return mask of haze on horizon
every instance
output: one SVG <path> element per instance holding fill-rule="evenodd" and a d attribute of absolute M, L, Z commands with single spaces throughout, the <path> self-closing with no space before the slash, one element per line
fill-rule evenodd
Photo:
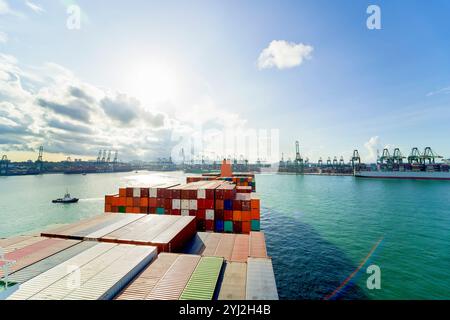
<path fill-rule="evenodd" d="M 450 107 L 449 18 L 450 2 L 436 0 L 431 7 L 424 1 L 375 1 L 381 9 L 382 30 L 369 30 L 366 26 L 368 1 L 362 1 L 189 1 L 148 1 L 0 0 L 0 155 L 6 154 L 13 161 L 36 159 L 38 146 L 45 145 L 45 160 L 62 160 L 70 156 L 74 158 L 95 159 L 100 149 L 118 150 L 122 159 L 150 160 L 178 154 L 180 141 L 189 142 L 200 137 L 204 144 L 193 153 L 202 152 L 210 157 L 246 154 L 248 148 L 222 151 L 219 146 L 222 132 L 233 132 L 239 137 L 249 130 L 279 130 L 279 144 L 272 160 L 293 157 L 295 140 L 300 140 L 302 154 L 312 160 L 343 155 L 347 161 L 356 147 L 366 161 L 375 161 L 377 149 L 399 147 L 406 156 L 413 147 L 431 147 L 446 158 L 450 158 Z M 67 26 L 74 4 L 81 9 L 80 29 L 71 29 Z"/>

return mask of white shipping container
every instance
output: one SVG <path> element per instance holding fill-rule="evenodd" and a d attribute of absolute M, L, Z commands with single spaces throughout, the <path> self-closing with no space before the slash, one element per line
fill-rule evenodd
<path fill-rule="evenodd" d="M 206 199 L 206 189 L 198 189 L 197 194 L 197 198 L 200 199 Z"/>
<path fill-rule="evenodd" d="M 152 198 L 157 198 L 157 188 L 150 188 L 149 193 L 149 197 Z"/>
<path fill-rule="evenodd" d="M 140 198 L 140 188 L 133 188 L 133 197 L 135 197 Z"/>
<path fill-rule="evenodd" d="M 184 210 L 189 210 L 189 200 L 181 200 L 181 209 Z"/>
<path fill-rule="evenodd" d="M 197 210 L 197 200 L 189 200 L 189 209 L 192 210 Z"/>
<path fill-rule="evenodd" d="M 277 300 L 279 299 L 277 291 L 276 283 L 271 259 L 259 258 L 248 258 L 247 267 L 247 279 L 246 296 L 246 300 Z"/>
<path fill-rule="evenodd" d="M 179 199 L 172 199 L 172 209 L 179 209 L 177 210 L 181 209 L 181 200 Z"/>
<path fill-rule="evenodd" d="M 181 210 L 181 216 L 189 216 L 189 210 Z"/>
<path fill-rule="evenodd" d="M 72 275 L 77 270 L 91 261 L 117 246 L 117 244 L 107 243 L 100 243 L 68 260 L 45 272 L 20 285 L 20 288 L 15 293 L 8 297 L 8 300 L 25 300 L 29 299 L 51 285 L 57 282 L 72 272 Z"/>
<path fill-rule="evenodd" d="M 206 210 L 206 220 L 214 220 L 215 213 L 214 210 Z"/>

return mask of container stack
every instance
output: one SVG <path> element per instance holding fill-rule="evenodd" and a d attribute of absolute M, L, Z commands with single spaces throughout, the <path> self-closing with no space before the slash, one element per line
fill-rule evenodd
<path fill-rule="evenodd" d="M 113 195 L 105 195 L 105 212 L 114 213 L 153 214 L 165 214 L 164 202 L 165 194 L 165 189 L 178 185 L 173 183 L 163 184 L 144 187 L 135 187 L 119 188 L 119 194 Z"/>
<path fill-rule="evenodd" d="M 119 188 L 119 195 L 113 196 L 105 195 L 105 212 L 141 213 L 150 214 L 186 216 L 196 216 L 197 231 L 209 231 L 231 233 L 241 233 L 248 234 L 252 231 L 260 231 L 260 201 L 257 195 L 252 192 L 254 186 L 248 185 L 238 185 L 233 182 L 222 180 L 202 180 L 180 185 L 173 184 L 136 188 Z"/>

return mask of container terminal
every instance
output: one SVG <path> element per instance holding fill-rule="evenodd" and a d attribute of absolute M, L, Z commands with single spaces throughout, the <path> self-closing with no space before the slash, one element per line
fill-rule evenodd
<path fill-rule="evenodd" d="M 279 299 L 271 260 L 267 252 L 264 233 L 260 231 L 260 200 L 255 194 L 256 186 L 253 174 L 233 174 L 230 162 L 224 162 L 221 175 L 209 175 L 189 178 L 186 184 L 173 184 L 157 185 L 139 188 L 122 188 L 118 195 L 105 195 L 105 213 L 97 216 L 36 234 L 0 240 L 0 271 L 0 299 L 13 300 L 272 300 Z"/>
<path fill-rule="evenodd" d="M 183 156 L 181 163 L 174 163 L 170 157 L 166 158 L 159 158 L 154 161 L 138 161 L 124 162 L 119 159 L 119 154 L 117 150 L 100 150 L 96 159 L 86 160 L 68 157 L 64 161 L 56 162 L 45 161 L 43 156 L 45 147 L 41 146 L 36 161 L 30 160 L 23 162 L 12 162 L 5 153 L 0 159 L 0 176 L 16 176 L 65 173 L 66 174 L 85 174 L 144 171 L 183 171 L 187 173 L 199 174 L 204 173 L 220 173 L 221 167 L 221 160 L 218 158 L 213 160 L 202 157 L 188 160 Z M 241 155 L 239 159 L 235 156 L 232 161 L 233 172 L 259 172 L 263 169 L 272 166 L 264 161 L 258 160 L 254 163 L 251 163 Z"/>
<path fill-rule="evenodd" d="M 433 151 L 431 147 L 426 147 L 422 153 L 417 147 L 413 148 L 408 156 L 404 156 L 399 148 L 394 148 L 392 155 L 388 148 L 383 149 L 382 154 L 377 156 L 377 161 L 373 164 L 363 164 L 358 150 L 354 150 L 352 156 L 347 163 L 341 155 L 340 160 L 335 156 L 333 160 L 329 157 L 325 164 L 321 157 L 317 163 L 310 163 L 309 158 L 304 158 L 300 153 L 299 141 L 296 141 L 296 156 L 294 161 L 288 159 L 286 162 L 283 155 L 279 163 L 278 173 L 286 173 L 310 175 L 350 175 L 359 178 L 405 179 L 426 180 L 450 180 L 450 174 L 449 170 L 450 160 L 446 160 L 440 155 Z"/>

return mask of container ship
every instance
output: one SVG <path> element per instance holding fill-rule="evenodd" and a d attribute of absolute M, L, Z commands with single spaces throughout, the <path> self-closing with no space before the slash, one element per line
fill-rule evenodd
<path fill-rule="evenodd" d="M 354 173 L 355 177 L 364 178 L 397 179 L 430 180 L 450 180 L 449 160 L 438 162 L 442 157 L 433 152 L 431 148 L 427 147 L 422 154 L 417 148 L 413 148 L 411 153 L 408 157 L 404 157 L 398 148 L 394 150 L 393 155 L 390 154 L 388 149 L 384 149 L 381 157 L 378 157 L 377 165 L 370 167 L 356 167 Z M 407 162 L 403 161 L 407 158 Z"/>
<path fill-rule="evenodd" d="M 185 184 L 172 183 L 130 188 L 119 188 L 119 195 L 105 195 L 105 213 L 70 224 L 43 231 L 39 235 L 21 236 L 0 240 L 0 278 L 0 300 L 263 300 L 278 300 L 278 293 L 271 259 L 267 251 L 264 232 L 260 231 L 260 200 L 255 193 L 255 182 L 253 174 L 233 174 L 230 163 L 224 163 L 220 174 L 188 178 Z M 77 269 L 80 276 L 78 285 L 70 286 L 67 281 L 73 276 L 77 276 Z M 2 268 L 7 263 L 8 269 Z"/>

